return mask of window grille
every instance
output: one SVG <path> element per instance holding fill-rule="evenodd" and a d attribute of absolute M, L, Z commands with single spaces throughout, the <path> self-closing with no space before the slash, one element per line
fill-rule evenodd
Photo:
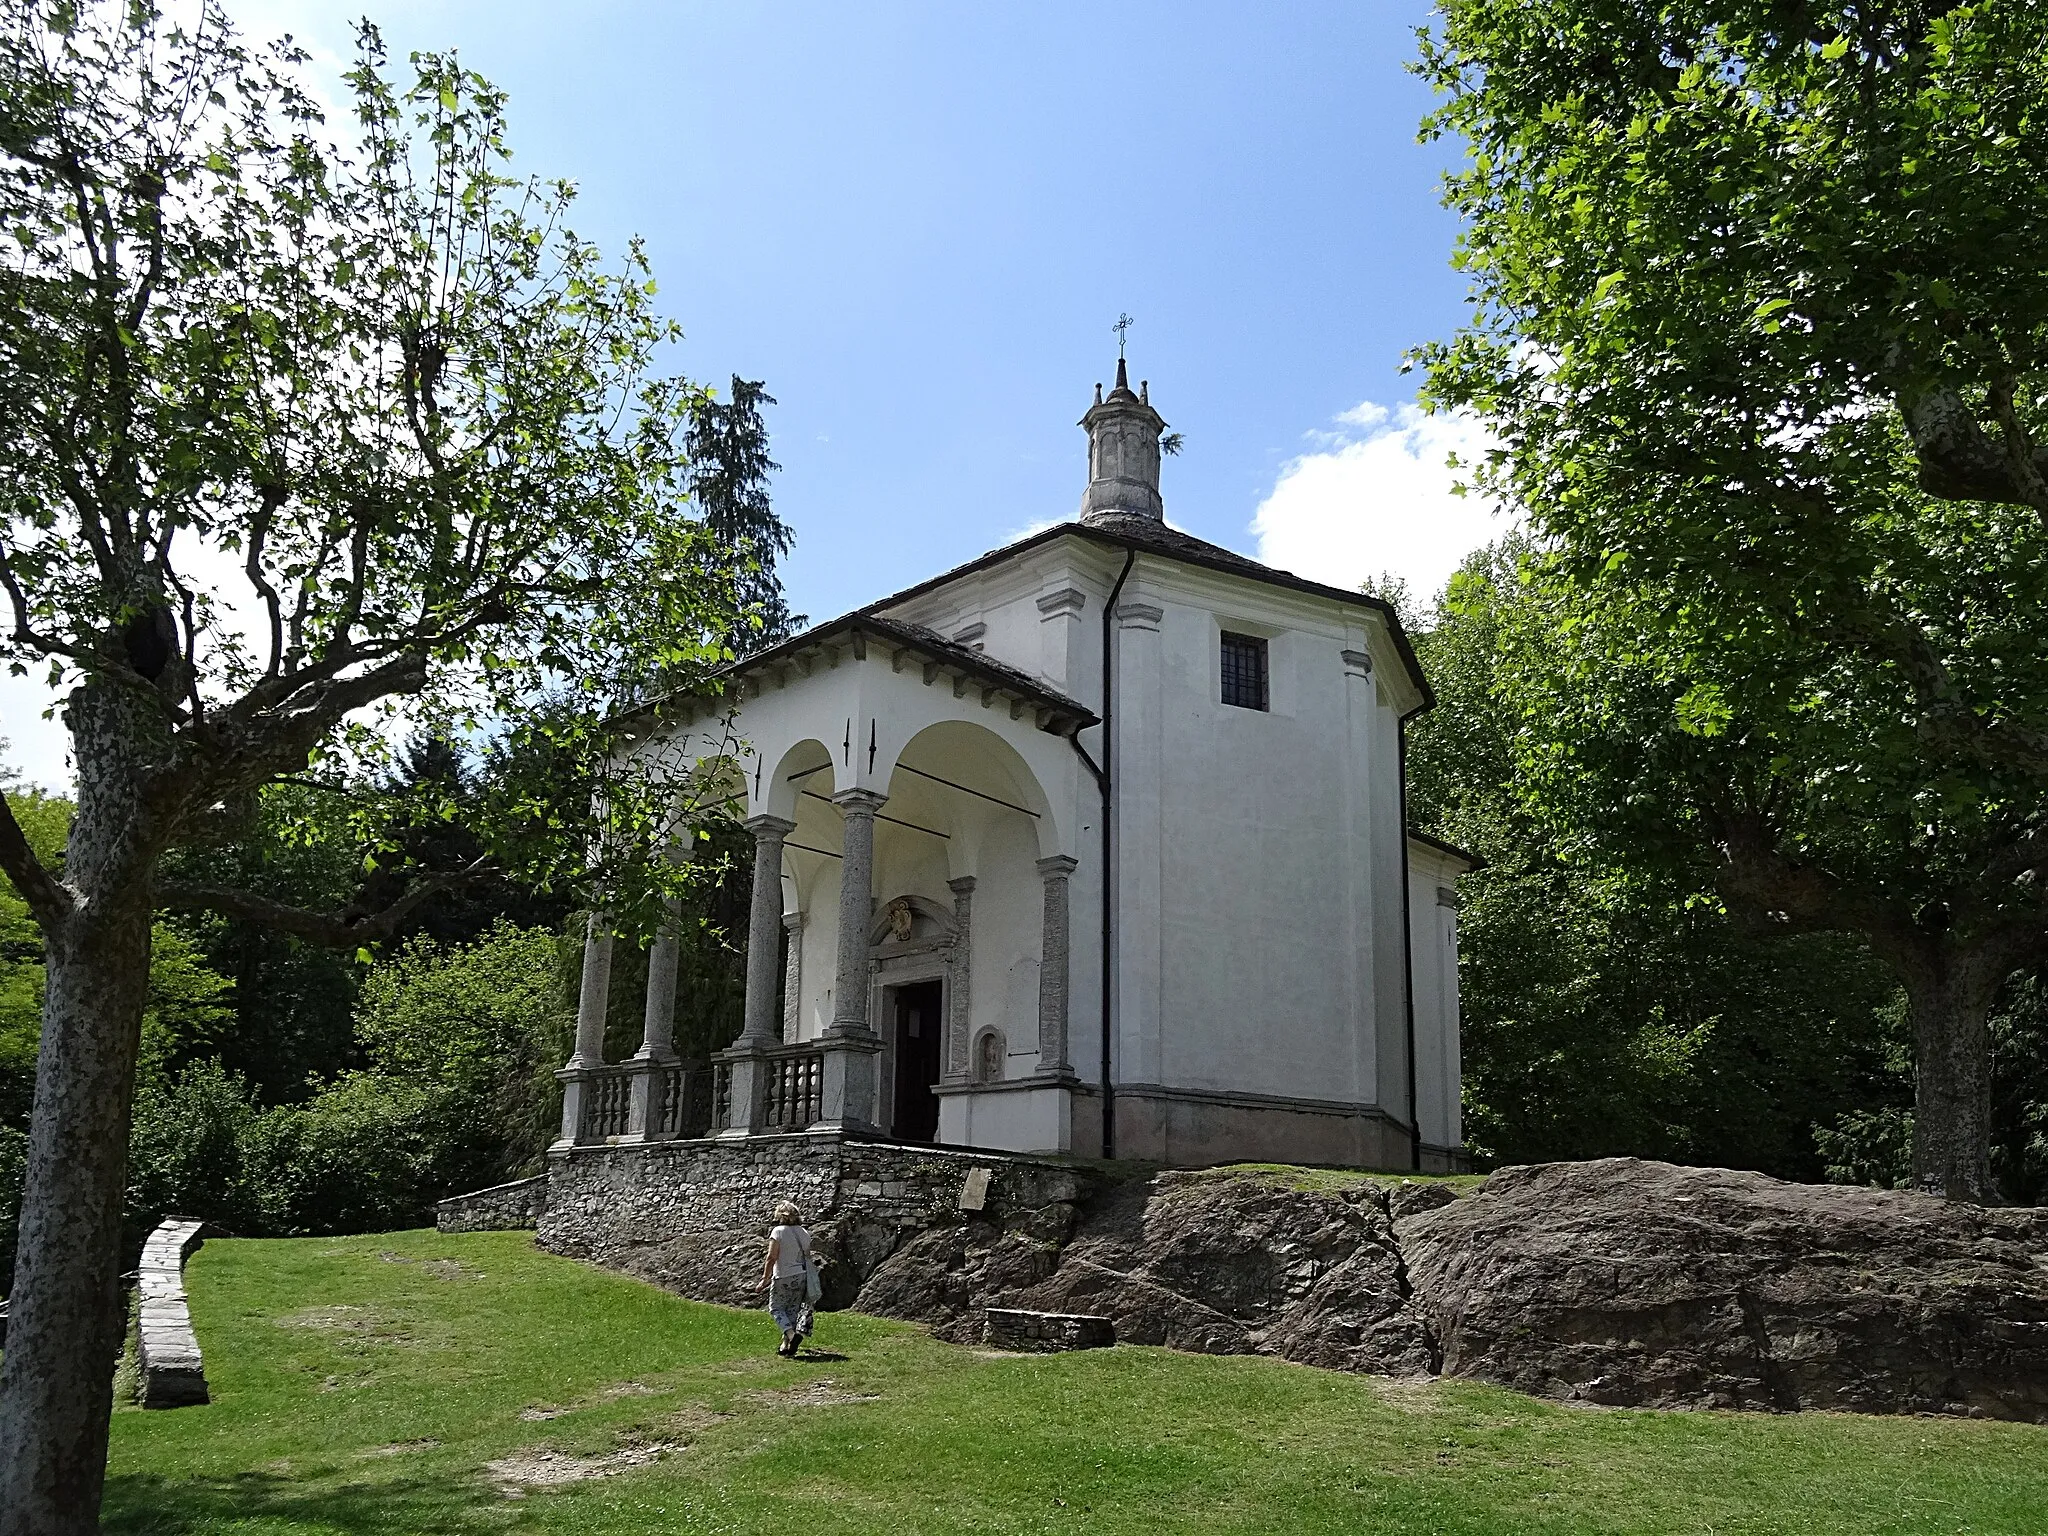
<path fill-rule="evenodd" d="M 1222 704 L 1262 711 L 1269 710 L 1268 677 L 1268 644 L 1267 639 L 1225 631 L 1221 637 L 1221 700 Z"/>

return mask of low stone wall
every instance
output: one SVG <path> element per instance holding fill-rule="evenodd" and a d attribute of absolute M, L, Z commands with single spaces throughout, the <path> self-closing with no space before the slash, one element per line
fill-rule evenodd
<path fill-rule="evenodd" d="M 140 1402 L 144 1408 L 158 1409 L 205 1403 L 209 1400 L 199 1346 L 192 1329 L 182 1279 L 183 1263 L 201 1244 L 202 1222 L 170 1219 L 160 1224 L 145 1242 L 139 1269 L 138 1354 L 141 1375 Z"/>
<path fill-rule="evenodd" d="M 536 1229 L 548 1203 L 549 1177 L 544 1174 L 443 1199 L 436 1204 L 436 1228 L 443 1233 Z"/>
<path fill-rule="evenodd" d="M 1071 1233 L 1078 1203 L 1092 1193 L 1097 1179 L 1089 1171 L 1050 1161 L 994 1152 L 967 1152 L 846 1139 L 834 1131 L 779 1136 L 560 1149 L 551 1155 L 547 1207 L 538 1224 L 541 1247 L 631 1272 L 696 1299 L 751 1306 L 759 1301 L 758 1275 L 774 1207 L 785 1199 L 797 1205 L 824 1261 L 824 1307 L 849 1307 L 872 1272 L 918 1235 L 975 1220 L 1033 1228 L 1054 1248 Z"/>
<path fill-rule="evenodd" d="M 990 1307 L 984 1313 L 983 1342 L 990 1347 L 1018 1352 L 1042 1353 L 1108 1347 L 1116 1343 L 1115 1326 L 1110 1318 L 1083 1314 L 1066 1314 Z"/>

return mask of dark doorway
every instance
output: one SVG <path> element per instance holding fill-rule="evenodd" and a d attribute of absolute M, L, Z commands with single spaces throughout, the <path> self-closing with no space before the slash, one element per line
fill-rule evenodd
<path fill-rule="evenodd" d="M 940 1077 L 942 982 L 933 980 L 893 988 L 895 1053 L 893 1135 L 904 1141 L 935 1142 L 939 1118 L 939 1101 L 932 1091 Z"/>

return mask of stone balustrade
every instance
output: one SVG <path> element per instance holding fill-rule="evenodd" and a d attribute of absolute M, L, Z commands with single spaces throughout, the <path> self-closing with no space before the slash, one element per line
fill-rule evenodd
<path fill-rule="evenodd" d="M 624 1063 L 566 1067 L 556 1074 L 565 1086 L 562 1140 L 576 1145 L 622 1140 L 663 1140 L 704 1135 L 712 1121 L 711 1072 L 705 1067 L 637 1058 Z"/>
<path fill-rule="evenodd" d="M 826 1046 L 824 1042 L 814 1041 L 750 1051 L 738 1047 L 714 1064 L 715 1080 L 711 1126 L 716 1131 L 748 1130 L 759 1133 L 803 1130 L 822 1119 Z M 759 1096 L 749 1114 L 749 1093 Z"/>

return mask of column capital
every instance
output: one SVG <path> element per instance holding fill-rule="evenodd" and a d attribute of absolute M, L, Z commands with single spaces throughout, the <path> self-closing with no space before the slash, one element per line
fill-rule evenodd
<path fill-rule="evenodd" d="M 1078 868 L 1078 859 L 1068 855 L 1053 855 L 1038 860 L 1036 866 L 1042 878 L 1049 879 L 1070 875 Z"/>
<path fill-rule="evenodd" d="M 977 877 L 972 875 L 964 875 L 947 880 L 948 888 L 958 896 L 970 895 L 977 887 Z"/>
<path fill-rule="evenodd" d="M 763 813 L 746 819 L 742 825 L 759 841 L 771 838 L 780 840 L 796 829 L 796 823 L 791 819 Z"/>
<path fill-rule="evenodd" d="M 855 787 L 836 792 L 828 798 L 846 814 L 873 814 L 889 800 L 887 795 L 867 788 Z"/>

